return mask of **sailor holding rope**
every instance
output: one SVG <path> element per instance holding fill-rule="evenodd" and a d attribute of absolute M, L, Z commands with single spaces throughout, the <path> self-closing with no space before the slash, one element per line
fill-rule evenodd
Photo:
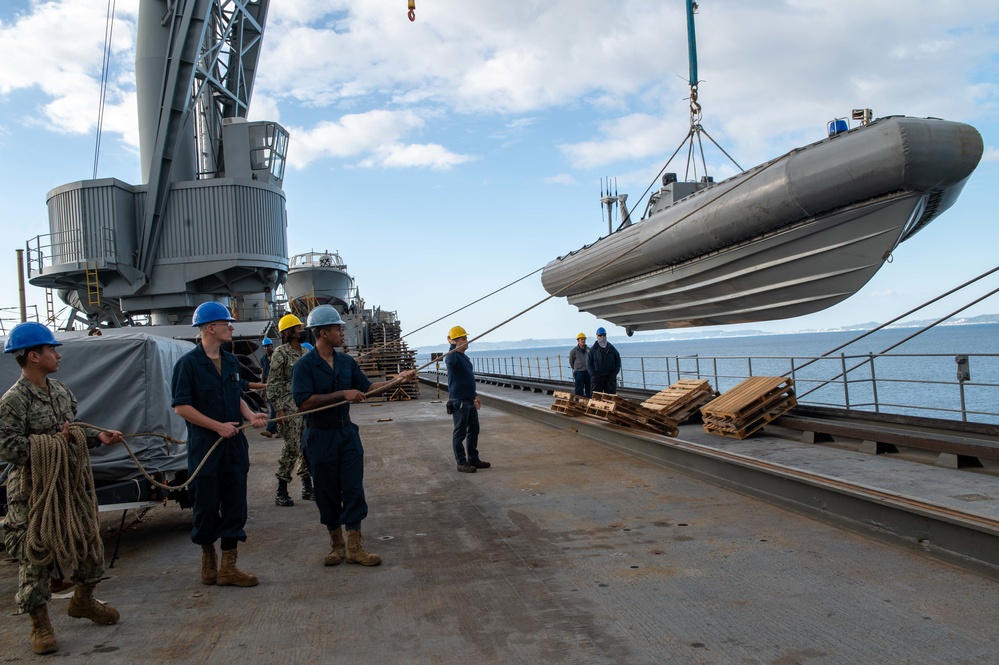
<path fill-rule="evenodd" d="M 245 525 L 248 513 L 246 495 L 249 464 L 248 443 L 240 428 L 244 418 L 257 428 L 265 427 L 267 420 L 266 414 L 254 412 L 242 398 L 243 383 L 240 378 L 238 358 L 220 347 L 232 341 L 234 319 L 224 305 L 211 301 L 200 304 L 193 315 L 193 325 L 200 328 L 201 343 L 178 360 L 174 368 L 172 383 L 172 405 L 176 413 L 188 422 L 188 469 L 191 476 L 220 436 L 225 440 L 208 459 L 190 486 L 194 516 L 191 540 L 202 547 L 201 581 L 207 585 L 249 587 L 258 585 L 258 578 L 236 568 L 238 542 L 246 540 Z M 218 566 L 214 542 L 221 540 L 221 567 Z"/>
<path fill-rule="evenodd" d="M 75 566 L 71 578 L 77 587 L 68 606 L 68 615 L 78 618 L 88 618 L 100 625 L 114 625 L 119 619 L 118 611 L 95 600 L 92 592 L 104 573 L 103 546 L 100 538 L 93 479 L 87 448 L 122 442 L 122 433 L 76 426 L 77 400 L 67 386 L 47 376 L 58 371 L 61 356 L 55 347 L 62 345 L 47 327 L 37 322 L 25 322 L 16 326 L 6 340 L 4 353 L 13 354 L 23 374 L 0 400 L 0 458 L 12 465 L 7 484 L 8 512 L 5 522 L 5 541 L 7 552 L 19 561 L 19 583 L 16 595 L 19 613 L 30 615 L 32 625 L 31 644 L 35 654 L 56 652 L 57 644 L 47 610 L 51 597 L 50 578 L 57 561 L 53 549 L 64 557 L 63 562 Z M 61 494 L 62 505 L 74 515 L 41 515 L 44 497 L 53 496 L 52 492 Z M 64 524 L 64 530 L 48 529 L 36 531 L 35 526 L 39 523 Z M 73 535 L 80 537 L 67 544 Z M 58 460 L 44 465 L 43 461 Z"/>

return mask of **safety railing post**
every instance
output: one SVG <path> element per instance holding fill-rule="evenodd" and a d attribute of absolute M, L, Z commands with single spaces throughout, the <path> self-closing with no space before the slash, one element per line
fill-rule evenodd
<path fill-rule="evenodd" d="M 841 375 L 843 380 L 844 402 L 844 406 L 846 409 L 850 409 L 849 383 L 847 375 L 847 369 L 845 357 L 845 353 L 841 352 Z"/>
<path fill-rule="evenodd" d="M 644 356 L 640 358 L 640 364 L 642 380 L 642 385 L 643 389 L 647 389 L 647 383 L 646 379 L 645 370 Z"/>
<path fill-rule="evenodd" d="M 869 353 L 869 358 L 871 382 L 873 404 L 875 412 L 879 412 L 880 410 L 878 395 L 875 365 L 875 356 L 873 353 Z"/>

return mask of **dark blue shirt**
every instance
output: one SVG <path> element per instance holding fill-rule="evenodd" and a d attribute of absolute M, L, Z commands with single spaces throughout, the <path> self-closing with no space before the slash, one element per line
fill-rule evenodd
<path fill-rule="evenodd" d="M 349 355 L 335 351 L 334 369 L 314 349 L 298 359 L 292 367 L 291 388 L 293 397 L 300 410 L 305 401 L 314 395 L 321 395 L 351 389 L 367 392 L 372 384 L 360 369 L 356 361 Z M 337 407 L 324 409 L 306 417 L 305 427 L 326 428 L 341 426 L 343 422 L 349 420 L 349 403 Z"/>
<path fill-rule="evenodd" d="M 202 414 L 220 422 L 242 423 L 241 398 L 245 381 L 241 379 L 239 362 L 235 355 L 221 349 L 221 376 L 200 344 L 179 359 L 173 370 L 171 406 L 190 405 Z M 194 444 L 203 441 L 214 443 L 218 436 L 215 432 L 188 422 L 188 442 Z"/>
<path fill-rule="evenodd" d="M 470 401 L 476 399 L 477 395 L 475 378 L 471 360 L 463 353 L 454 352 L 444 357 L 447 370 L 449 399 L 457 401 Z M 456 347 L 452 344 L 449 349 L 453 351 Z"/>

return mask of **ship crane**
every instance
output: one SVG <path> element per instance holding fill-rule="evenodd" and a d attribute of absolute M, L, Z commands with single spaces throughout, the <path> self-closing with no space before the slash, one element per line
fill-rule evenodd
<path fill-rule="evenodd" d="M 119 326 L 124 314 L 145 314 L 153 324 L 186 323 L 196 305 L 209 300 L 225 301 L 243 321 L 268 319 L 275 290 L 284 280 L 288 270 L 285 195 L 282 188 L 288 144 L 288 131 L 273 121 L 248 122 L 247 117 L 270 0 L 235 2 L 224 0 L 139 0 L 135 69 L 142 184 L 133 185 L 114 178 L 82 180 L 54 188 L 48 195 L 49 232 L 27 242 L 28 275 L 32 285 L 54 289 L 93 326 Z"/>

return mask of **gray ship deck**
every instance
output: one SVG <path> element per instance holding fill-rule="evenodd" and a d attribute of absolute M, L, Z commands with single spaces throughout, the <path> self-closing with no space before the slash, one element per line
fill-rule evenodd
<path fill-rule="evenodd" d="M 123 534 L 119 559 L 97 591 L 123 613 L 120 624 L 102 628 L 64 615 L 66 600 L 53 600 L 52 613 L 61 656 L 77 662 L 126 663 L 138 662 L 577 663 L 996 663 L 995 627 L 999 622 L 999 584 L 910 550 L 867 538 L 594 443 L 570 431 L 548 427 L 488 405 L 483 407 L 480 451 L 494 467 L 472 475 L 456 473 L 450 451 L 450 422 L 432 387 L 424 386 L 420 400 L 353 406 L 367 453 L 366 486 L 371 513 L 364 525 L 367 545 L 386 559 L 382 567 L 321 566 L 328 542 L 314 504 L 299 501 L 293 508 L 277 508 L 272 501 L 279 444 L 251 432 L 249 541 L 240 548 L 240 566 L 262 578 L 256 589 L 205 587 L 198 580 L 200 550 L 187 539 L 191 513 L 172 504 L 155 507 Z M 717 445 L 764 456 L 771 462 L 848 476 L 863 472 L 870 483 L 900 483 L 909 496 L 955 502 L 995 517 L 997 500 L 962 501 L 960 495 L 996 496 L 995 477 L 761 437 L 742 442 L 718 440 Z M 0 653 L 4 662 L 31 660 L 28 617 L 12 616 L 17 566 L 9 561 L 0 570 L 0 594 L 8 609 L 0 619 Z M 551 404 L 551 398 L 482 387 L 489 396 Z M 120 515 L 103 514 L 109 556 Z"/>

